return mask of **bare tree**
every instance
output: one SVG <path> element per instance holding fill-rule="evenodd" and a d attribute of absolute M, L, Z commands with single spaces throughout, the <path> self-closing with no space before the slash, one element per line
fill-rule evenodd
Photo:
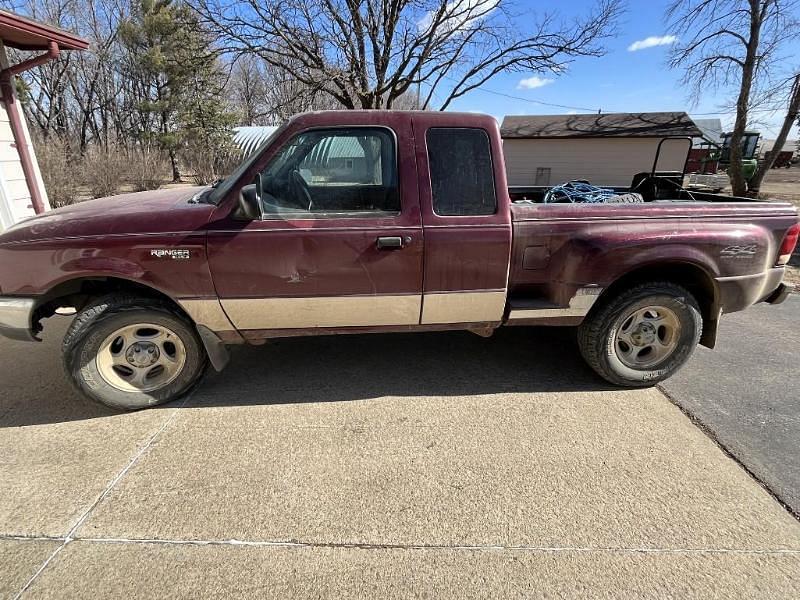
<path fill-rule="evenodd" d="M 124 109 L 127 97 L 123 92 L 125 81 L 119 70 L 122 58 L 117 35 L 119 23 L 129 15 L 130 3 L 126 0 L 26 0 L 15 9 L 35 18 L 74 32 L 90 41 L 90 50 L 82 52 L 64 52 L 58 60 L 46 63 L 24 73 L 20 78 L 23 95 L 23 106 L 29 120 L 38 130 L 40 138 L 59 137 L 69 147 L 83 155 L 89 143 L 98 143 L 104 146 L 126 140 L 125 132 L 134 112 Z M 11 7 L 13 3 L 0 0 L 0 6 Z M 15 60 L 23 59 L 22 53 L 17 53 Z"/>
<path fill-rule="evenodd" d="M 267 89 L 267 83 L 262 61 L 256 57 L 250 56 L 242 56 L 230 66 L 229 86 L 231 102 L 239 118 L 239 124 L 247 126 L 269 124 L 264 122 L 269 110 L 266 105 Z"/>
<path fill-rule="evenodd" d="M 792 78 L 793 82 L 789 95 L 787 112 L 782 125 L 772 149 L 766 152 L 763 160 L 759 164 L 756 172 L 749 183 L 749 187 L 751 194 L 757 195 L 766 173 L 772 168 L 788 137 L 790 130 L 798 121 L 798 116 L 800 113 L 800 73 Z"/>
<path fill-rule="evenodd" d="M 681 41 L 674 46 L 670 58 L 670 66 L 684 70 L 683 82 L 691 86 L 695 99 L 708 92 L 734 90 L 736 97 L 735 104 L 736 118 L 730 141 L 731 147 L 729 172 L 734 195 L 745 195 L 749 189 L 742 172 L 741 142 L 747 127 L 749 113 L 755 104 L 761 105 L 776 95 L 775 82 L 784 66 L 786 57 L 781 55 L 789 41 L 798 37 L 797 0 L 675 0 L 668 9 L 667 16 L 671 31 L 681 32 Z"/>
<path fill-rule="evenodd" d="M 424 109 L 436 104 L 443 110 L 455 99 L 480 86 L 501 72 L 559 72 L 577 56 L 602 56 L 601 41 L 613 33 L 615 20 L 620 12 L 620 0 L 599 0 L 594 10 L 583 19 L 564 23 L 551 14 L 536 15 L 518 11 L 511 0 L 189 0 L 190 5 L 218 32 L 221 42 L 228 51 L 259 56 L 267 63 L 289 75 L 313 94 L 323 93 L 345 108 L 392 108 L 400 97 L 417 92 Z"/>
<path fill-rule="evenodd" d="M 279 69 L 253 54 L 243 54 L 235 57 L 230 67 L 230 76 L 228 86 L 228 95 L 242 125 L 275 125 L 281 123 L 293 115 L 305 111 L 331 109 L 339 107 L 338 103 L 331 97 L 309 87 L 291 76 L 287 71 Z"/>

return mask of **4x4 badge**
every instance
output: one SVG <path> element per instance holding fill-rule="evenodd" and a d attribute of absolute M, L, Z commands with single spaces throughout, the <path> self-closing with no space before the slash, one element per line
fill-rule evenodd
<path fill-rule="evenodd" d="M 758 244 L 752 244 L 748 245 L 734 245 L 723 248 L 720 253 L 722 257 L 744 258 L 753 256 L 757 254 L 758 248 Z"/>

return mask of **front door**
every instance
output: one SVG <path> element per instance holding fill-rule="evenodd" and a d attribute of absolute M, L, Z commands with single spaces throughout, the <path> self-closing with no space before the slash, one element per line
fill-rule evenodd
<path fill-rule="evenodd" d="M 208 242 L 209 261 L 220 302 L 235 327 L 249 337 L 280 334 L 280 330 L 418 325 L 420 319 L 423 269 L 423 239 L 416 186 L 399 186 L 400 174 L 409 169 L 415 172 L 412 137 L 408 131 L 396 131 L 380 126 L 306 127 L 289 135 L 260 172 L 263 219 L 242 223 L 230 215 L 210 228 Z"/>

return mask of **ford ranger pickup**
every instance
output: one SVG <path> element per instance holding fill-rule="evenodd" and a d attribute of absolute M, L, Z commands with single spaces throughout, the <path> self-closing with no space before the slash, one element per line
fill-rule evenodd
<path fill-rule="evenodd" d="M 619 200 L 587 203 L 563 201 L 541 189 L 513 198 L 507 187 L 501 137 L 494 118 L 473 114 L 385 111 L 340 111 L 303 114 L 288 121 L 227 178 L 211 187 L 159 190 L 81 202 L 23 221 L 0 235 L 0 333 L 13 339 L 37 340 L 43 320 L 62 308 L 78 311 L 63 341 L 63 361 L 70 380 L 88 397 L 118 409 L 139 409 L 181 397 L 199 381 L 208 363 L 220 371 L 228 361 L 227 346 L 289 336 L 463 329 L 487 337 L 500 326 L 576 326 L 581 355 L 602 378 L 622 386 L 650 386 L 670 376 L 685 363 L 698 343 L 713 347 L 720 316 L 760 302 L 780 303 L 791 290 L 781 279 L 800 232 L 797 211 L 789 204 L 688 192 L 674 178 L 645 173 Z"/>

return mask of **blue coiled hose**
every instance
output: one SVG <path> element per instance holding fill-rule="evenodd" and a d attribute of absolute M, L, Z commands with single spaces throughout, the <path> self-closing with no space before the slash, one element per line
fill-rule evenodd
<path fill-rule="evenodd" d="M 555 186 L 546 193 L 543 200 L 544 203 L 600 203 L 605 202 L 614 197 L 619 196 L 619 192 L 614 191 L 613 189 L 594 186 L 584 181 L 572 181 Z"/>

